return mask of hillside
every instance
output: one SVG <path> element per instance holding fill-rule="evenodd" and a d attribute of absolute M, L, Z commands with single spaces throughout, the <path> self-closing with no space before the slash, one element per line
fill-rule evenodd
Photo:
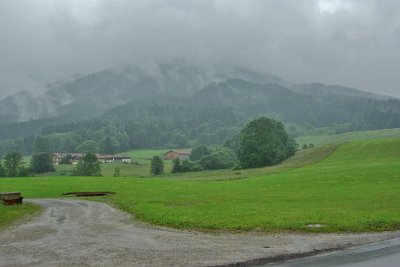
<path fill-rule="evenodd" d="M 275 167 L 239 171 L 218 171 L 197 173 L 194 177 L 183 174 L 177 176 L 169 175 L 159 178 L 117 177 L 72 177 L 66 176 L 61 179 L 50 177 L 42 177 L 11 179 L 3 178 L 0 187 L 0 191 L 18 190 L 24 192 L 24 196 L 29 198 L 58 197 L 67 191 L 112 191 L 117 193 L 106 199 L 122 209 L 135 215 L 137 219 L 156 224 L 189 229 L 242 231 L 246 230 L 271 231 L 285 230 L 294 231 L 339 232 L 387 231 L 399 229 L 400 217 L 398 210 L 400 183 L 399 185 L 400 160 L 398 156 L 400 151 L 400 139 L 351 142 L 341 145 L 331 154 L 321 161 L 304 167 L 275 169 Z M 237 179 L 226 179 L 229 175 Z M 308 225 L 321 225 L 316 228 Z"/>
<path fill-rule="evenodd" d="M 322 133 L 320 134 L 309 134 L 296 138 L 296 142 L 301 146 L 304 144 L 308 144 L 312 143 L 316 146 L 322 146 L 328 144 L 338 144 L 346 142 L 355 141 L 369 140 L 376 139 L 389 139 L 400 138 L 400 128 L 393 129 L 376 130 L 362 131 L 356 131 L 347 133 L 337 134 Z"/>
<path fill-rule="evenodd" d="M 30 154 L 36 136 L 42 135 L 47 138 L 53 150 L 72 151 L 81 143 L 90 140 L 97 142 L 100 150 L 107 138 L 111 139 L 116 152 L 139 148 L 188 147 L 195 143 L 214 144 L 221 144 L 236 134 L 250 119 L 260 116 L 272 117 L 289 125 L 290 133 L 295 133 L 297 128 L 324 127 L 333 125 L 338 133 L 360 130 L 395 128 L 400 127 L 400 100 L 377 95 L 350 88 L 317 84 L 292 84 L 274 76 L 263 74 L 244 68 L 205 68 L 183 61 L 178 61 L 164 64 L 136 67 L 127 67 L 95 73 L 54 87 L 44 94 L 37 96 L 26 94 L 16 94 L 0 101 L 0 155 L 12 150 Z"/>

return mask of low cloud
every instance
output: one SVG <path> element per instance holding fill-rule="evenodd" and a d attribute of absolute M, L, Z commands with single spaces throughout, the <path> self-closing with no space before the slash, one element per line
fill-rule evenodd
<path fill-rule="evenodd" d="M 183 58 L 202 64 L 242 65 L 273 74 L 294 82 L 306 82 L 315 81 L 350 86 L 378 93 L 400 96 L 400 83 L 398 62 L 400 62 L 400 6 L 396 0 L 330 0 L 307 0 L 303 1 L 275 0 L 268 1 L 258 0 L 247 1 L 219 0 L 157 0 L 115 1 L 99 0 L 86 1 L 74 0 L 44 0 L 40 1 L 4 0 L 0 2 L 0 97 L 21 90 L 39 92 L 46 89 L 46 84 L 59 80 L 69 79 L 76 74 L 80 75 L 122 65 L 134 65 L 149 61 L 163 61 L 175 58 Z"/>

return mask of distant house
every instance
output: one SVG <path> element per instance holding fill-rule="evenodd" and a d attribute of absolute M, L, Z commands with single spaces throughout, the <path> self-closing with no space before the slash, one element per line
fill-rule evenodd
<path fill-rule="evenodd" d="M 58 165 L 64 157 L 70 156 L 71 158 L 70 163 L 76 165 L 79 161 L 84 155 L 83 153 L 54 153 L 53 156 L 53 163 L 54 165 Z"/>
<path fill-rule="evenodd" d="M 121 163 L 130 164 L 131 162 L 131 157 L 121 156 L 111 156 L 106 158 L 106 162 L 104 163 Z"/>
<path fill-rule="evenodd" d="M 101 163 L 105 163 L 103 164 L 107 163 L 107 160 L 108 158 L 113 156 L 113 155 L 97 154 L 96 155 L 97 160 Z"/>
<path fill-rule="evenodd" d="M 171 150 L 165 153 L 164 154 L 164 159 L 167 160 L 173 160 L 177 158 L 181 159 L 179 160 L 184 160 L 189 159 L 191 152 L 190 154 L 190 150 Z"/>
<path fill-rule="evenodd" d="M 97 160 L 101 163 L 105 163 L 103 164 L 110 163 L 123 163 L 130 164 L 131 162 L 131 157 L 120 156 L 110 155 L 96 154 Z M 84 156 L 86 154 L 82 153 L 54 153 L 53 156 L 53 161 L 54 165 L 58 165 L 61 161 L 61 160 L 67 156 L 71 157 L 70 163 L 74 165 L 78 163 Z"/>

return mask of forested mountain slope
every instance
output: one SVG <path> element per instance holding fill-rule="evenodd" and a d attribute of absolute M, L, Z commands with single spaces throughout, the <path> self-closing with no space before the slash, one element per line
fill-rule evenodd
<path fill-rule="evenodd" d="M 161 64 L 146 68 L 128 67 L 115 70 L 107 70 L 77 79 L 52 89 L 40 96 L 16 95 L 8 97 L 0 102 L 0 117 L 4 119 L 0 126 L 0 141 L 6 139 L 0 145 L 4 150 L 15 149 L 27 153 L 31 152 L 35 136 L 42 135 L 52 138 L 54 150 L 73 150 L 81 143 L 87 140 L 94 140 L 101 147 L 107 138 L 113 142 L 117 151 L 140 147 L 182 147 L 194 142 L 213 144 L 221 143 L 235 134 L 249 120 L 258 116 L 268 116 L 290 124 L 311 127 L 320 127 L 336 125 L 341 132 L 357 130 L 393 128 L 400 127 L 400 100 L 349 88 L 319 84 L 291 84 L 273 76 L 265 75 L 243 68 L 234 68 L 227 70 L 201 68 L 183 61 L 179 61 L 172 64 Z"/>

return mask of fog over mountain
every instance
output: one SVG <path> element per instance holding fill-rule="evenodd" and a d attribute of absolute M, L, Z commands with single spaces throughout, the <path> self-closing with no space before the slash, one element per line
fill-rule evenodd
<path fill-rule="evenodd" d="M 194 62 L 206 69 L 210 66 L 222 66 L 226 67 L 243 66 L 261 73 L 271 73 L 293 83 L 318 82 L 357 88 L 379 94 L 400 96 L 400 78 L 398 65 L 400 61 L 400 6 L 396 0 L 310 0 L 300 1 L 278 0 L 265 1 L 261 0 L 247 1 L 219 0 L 159 0 L 117 1 L 95 0 L 88 1 L 72 0 L 46 0 L 40 1 L 0 0 L 0 98 L 21 91 L 27 91 L 35 97 L 43 92 L 80 77 L 110 69 L 114 70 L 129 66 L 166 62 L 177 58 Z M 37 107 L 38 113 L 51 111 L 52 103 L 44 107 Z M 61 101 L 70 101 L 67 97 Z"/>

